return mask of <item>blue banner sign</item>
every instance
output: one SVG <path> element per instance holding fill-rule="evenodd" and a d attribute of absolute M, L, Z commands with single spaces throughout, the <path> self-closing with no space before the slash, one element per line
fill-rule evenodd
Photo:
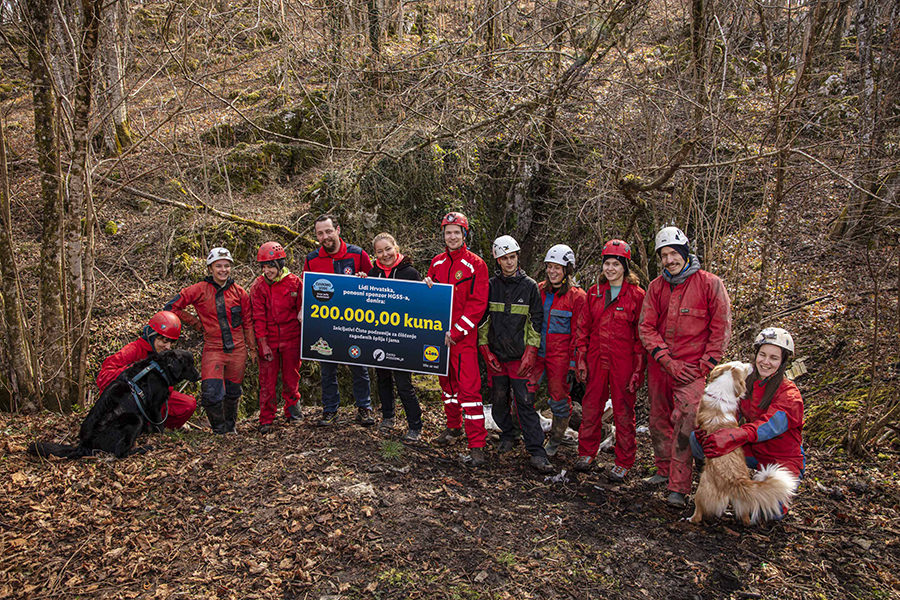
<path fill-rule="evenodd" d="M 420 282 L 380 278 L 365 278 L 327 273 L 304 272 L 303 277 L 303 316 L 301 334 L 301 359 L 393 369 L 446 376 L 448 371 L 448 348 L 444 344 L 444 332 L 450 329 L 453 286 L 437 283 L 431 288 Z"/>

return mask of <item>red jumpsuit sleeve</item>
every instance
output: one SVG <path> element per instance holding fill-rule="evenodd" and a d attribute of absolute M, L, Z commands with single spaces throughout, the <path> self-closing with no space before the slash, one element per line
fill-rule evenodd
<path fill-rule="evenodd" d="M 586 294 L 579 294 L 576 298 L 573 307 L 573 313 L 575 313 L 575 332 L 572 336 L 572 347 L 571 351 L 577 366 L 577 356 L 586 356 L 589 344 L 590 334 L 593 324 L 593 317 L 590 304 L 590 297 Z"/>
<path fill-rule="evenodd" d="M 731 337 L 731 330 L 732 320 L 730 298 L 721 279 L 715 276 L 709 276 L 708 303 L 710 315 L 710 334 L 701 361 L 705 361 L 712 367 L 716 366 L 721 360 L 725 354 Z"/>
<path fill-rule="evenodd" d="M 370 259 L 369 255 L 362 249 L 360 257 L 360 271 L 365 273 L 369 273 L 373 266 Z"/>
<path fill-rule="evenodd" d="M 638 356 L 644 355 L 646 351 L 641 341 L 639 329 L 639 320 L 636 320 L 633 328 L 634 348 L 634 354 Z M 635 284 L 632 288 L 635 297 L 635 301 L 639 307 L 643 307 L 643 303 L 646 296 L 645 291 Z"/>
<path fill-rule="evenodd" d="M 246 316 L 242 320 L 242 326 L 245 342 L 249 350 L 253 351 L 257 349 L 256 337 L 254 334 L 254 313 L 249 295 L 245 290 L 241 296 L 242 313 Z"/>
<path fill-rule="evenodd" d="M 652 282 L 645 295 L 641 310 L 638 329 L 639 338 L 643 346 L 651 357 L 657 360 L 663 356 L 670 353 L 665 341 L 658 331 L 659 321 L 660 314 L 656 306 L 654 290 Z"/>
<path fill-rule="evenodd" d="M 111 383 L 117 378 L 119 374 L 131 365 L 145 357 L 134 344 L 128 344 L 114 354 L 105 359 L 101 366 L 100 370 L 97 377 L 97 385 L 101 393 Z"/>
<path fill-rule="evenodd" d="M 788 429 L 799 428 L 803 423 L 803 402 L 801 394 L 795 385 L 791 384 L 781 386 L 775 394 L 767 410 L 756 418 L 748 421 L 741 427 L 749 433 L 749 442 L 765 442 L 785 433 Z M 746 419 L 748 415 L 743 415 Z"/>
<path fill-rule="evenodd" d="M 251 286 L 249 291 L 250 299 L 253 315 L 253 324 L 256 340 L 267 338 L 267 317 L 265 291 L 264 285 L 267 285 L 259 279 L 256 279 Z"/>
<path fill-rule="evenodd" d="M 474 279 L 473 288 L 467 299 L 466 305 L 459 319 L 451 328 L 451 339 L 457 343 L 467 335 L 477 334 L 477 326 L 485 312 L 488 304 L 489 290 L 489 278 L 486 264 L 481 260 L 477 260 L 474 264 Z"/>
<path fill-rule="evenodd" d="M 183 289 L 165 305 L 164 310 L 170 311 L 176 314 L 182 322 L 182 323 L 199 331 L 203 329 L 200 320 L 194 315 L 184 310 L 187 306 L 191 306 L 199 297 L 198 290 L 195 284 Z"/>

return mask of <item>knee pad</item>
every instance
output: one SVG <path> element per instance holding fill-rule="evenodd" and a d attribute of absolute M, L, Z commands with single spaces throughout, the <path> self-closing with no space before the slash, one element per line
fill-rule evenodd
<path fill-rule="evenodd" d="M 556 400 L 550 399 L 549 402 L 552 414 L 557 417 L 564 418 L 570 417 L 571 413 L 570 400 L 567 398 L 563 400 Z"/>
<path fill-rule="evenodd" d="M 224 380 L 224 395 L 226 398 L 233 399 L 239 398 L 242 394 L 242 384 Z"/>
<path fill-rule="evenodd" d="M 218 379 L 206 379 L 201 381 L 201 405 L 205 407 L 220 404 L 225 396 L 225 381 Z"/>

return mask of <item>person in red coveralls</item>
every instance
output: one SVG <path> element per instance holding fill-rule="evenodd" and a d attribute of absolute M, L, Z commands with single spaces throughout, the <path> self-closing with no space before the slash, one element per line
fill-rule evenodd
<path fill-rule="evenodd" d="M 450 212 L 443 217 L 441 225 L 446 250 L 433 258 L 424 282 L 430 287 L 435 283 L 449 284 L 454 286 L 450 331 L 445 332 L 445 344 L 449 350 L 449 371 L 447 377 L 439 377 L 448 427 L 433 441 L 440 445 L 448 445 L 462 434 L 463 421 L 470 451 L 466 464 L 477 468 L 485 463 L 484 449 L 486 436 L 477 346 L 477 327 L 488 305 L 489 275 L 485 262 L 467 248 L 466 242 L 469 232 L 469 222 L 463 213 Z"/>
<path fill-rule="evenodd" d="M 652 485 L 668 482 L 668 505 L 680 508 L 686 506 L 686 495 L 691 491 L 692 473 L 692 458 L 689 439 L 696 425 L 696 416 L 705 385 L 705 378 L 723 357 L 731 336 L 731 304 L 723 282 L 716 276 L 703 270 L 697 257 L 689 252 L 688 238 L 678 227 L 665 227 L 656 235 L 656 251 L 664 269 L 662 274 L 650 283 L 643 303 L 639 326 L 640 340 L 650 356 L 648 388 L 650 405 L 650 428 L 657 473 L 645 481 Z"/>
<path fill-rule="evenodd" d="M 226 248 L 217 247 L 211 250 L 206 261 L 210 275 L 204 280 L 183 289 L 165 305 L 165 309 L 173 312 L 187 325 L 204 334 L 204 343 L 201 360 L 201 404 L 205 409 L 213 432 L 219 434 L 235 432 L 238 404 L 242 391 L 241 386 L 248 356 L 252 362 L 256 362 L 257 350 L 253 328 L 252 309 L 248 293 L 230 277 L 234 259 Z M 197 317 L 183 309 L 193 305 Z"/>
<path fill-rule="evenodd" d="M 805 456 L 802 445 L 802 431 L 804 419 L 804 403 L 798 387 L 784 375 L 794 351 L 794 342 L 791 335 L 784 329 L 771 327 L 760 331 L 754 342 L 753 370 L 747 380 L 747 393 L 739 405 L 739 417 L 745 424 L 738 428 L 722 429 L 708 435 L 702 429 L 691 434 L 691 448 L 697 461 L 724 456 L 741 446 L 748 467 L 757 470 L 773 464 L 780 464 L 802 479 L 805 473 Z M 788 507 L 783 505 L 778 521 L 787 513 Z"/>
<path fill-rule="evenodd" d="M 558 244 L 549 249 L 544 260 L 547 278 L 538 284 L 540 290 L 543 310 L 541 341 L 537 359 L 529 381 L 529 391 L 535 395 L 546 376 L 549 395 L 549 403 L 553 417 L 550 435 L 544 446 L 549 458 L 556 455 L 570 421 L 572 406 L 570 395 L 571 385 L 569 373 L 576 370 L 576 329 L 579 315 L 585 304 L 586 293 L 574 282 L 575 253 L 568 245 Z"/>
<path fill-rule="evenodd" d="M 602 417 L 607 399 L 612 399 L 616 439 L 615 448 L 615 464 L 608 476 L 609 483 L 621 483 L 634 463 L 636 451 L 635 430 L 635 394 L 643 382 L 647 358 L 638 334 L 638 321 L 645 293 L 639 286 L 637 277 L 629 269 L 631 254 L 630 246 L 622 240 L 610 240 L 604 246 L 602 252 L 602 273 L 597 284 L 591 287 L 587 295 L 587 305 L 580 318 L 577 337 L 578 351 L 578 379 L 588 383 L 582 405 L 582 422 L 579 432 L 579 457 L 574 468 L 579 471 L 589 471 L 593 464 L 602 438 Z"/>
<path fill-rule="evenodd" d="M 277 410 L 276 390 L 279 371 L 282 376 L 282 396 L 284 400 L 284 415 L 288 422 L 299 422 L 302 417 L 299 405 L 300 333 L 300 317 L 302 294 L 302 280 L 285 266 L 286 253 L 282 245 L 276 242 L 267 242 L 259 248 L 257 259 L 263 273 L 252 284 L 249 291 L 253 313 L 254 330 L 259 350 L 259 401 L 260 407 L 259 432 L 264 435 L 270 433 Z"/>
<path fill-rule="evenodd" d="M 369 256 L 361 247 L 349 245 L 340 237 L 341 230 L 337 220 L 333 215 L 320 215 L 315 221 L 314 228 L 320 248 L 307 254 L 303 272 L 333 273 L 337 274 L 366 276 L 372 268 Z M 340 400 L 337 372 L 339 363 L 320 361 L 323 412 L 317 426 L 328 427 L 336 422 Z M 353 392 L 357 408 L 356 423 L 367 427 L 375 424 L 374 415 L 371 405 L 370 381 L 367 367 L 356 365 L 347 365 L 351 373 Z"/>
<path fill-rule="evenodd" d="M 178 317 L 173 312 L 161 311 L 153 316 L 144 328 L 140 337 L 126 345 L 122 349 L 105 359 L 97 376 L 96 382 L 101 394 L 124 370 L 133 364 L 150 356 L 172 349 L 180 336 L 182 324 Z M 166 428 L 177 429 L 184 425 L 195 411 L 197 402 L 194 397 L 175 391 L 171 387 L 167 405 L 167 417 L 164 423 Z"/>

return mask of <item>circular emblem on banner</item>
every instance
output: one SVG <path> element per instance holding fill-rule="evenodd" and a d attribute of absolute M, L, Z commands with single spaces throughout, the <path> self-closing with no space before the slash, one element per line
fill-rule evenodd
<path fill-rule="evenodd" d="M 380 362 L 384 360 L 385 356 L 385 352 L 381 349 L 376 349 L 373 353 L 373 357 L 376 361 Z"/>
<path fill-rule="evenodd" d="M 343 272 L 347 275 L 352 275 L 353 273 L 353 268 L 350 266 L 346 266 L 348 267 L 344 267 Z"/>
<path fill-rule="evenodd" d="M 334 296 L 334 288 L 331 282 L 325 279 L 319 279 L 312 284 L 313 297 L 321 302 L 327 302 Z"/>
<path fill-rule="evenodd" d="M 349 348 L 349 355 L 353 358 L 359 358 L 361 354 L 361 351 L 359 347 L 354 345 Z"/>
<path fill-rule="evenodd" d="M 462 276 L 462 271 L 457 271 L 454 276 L 456 280 L 460 280 Z"/>

